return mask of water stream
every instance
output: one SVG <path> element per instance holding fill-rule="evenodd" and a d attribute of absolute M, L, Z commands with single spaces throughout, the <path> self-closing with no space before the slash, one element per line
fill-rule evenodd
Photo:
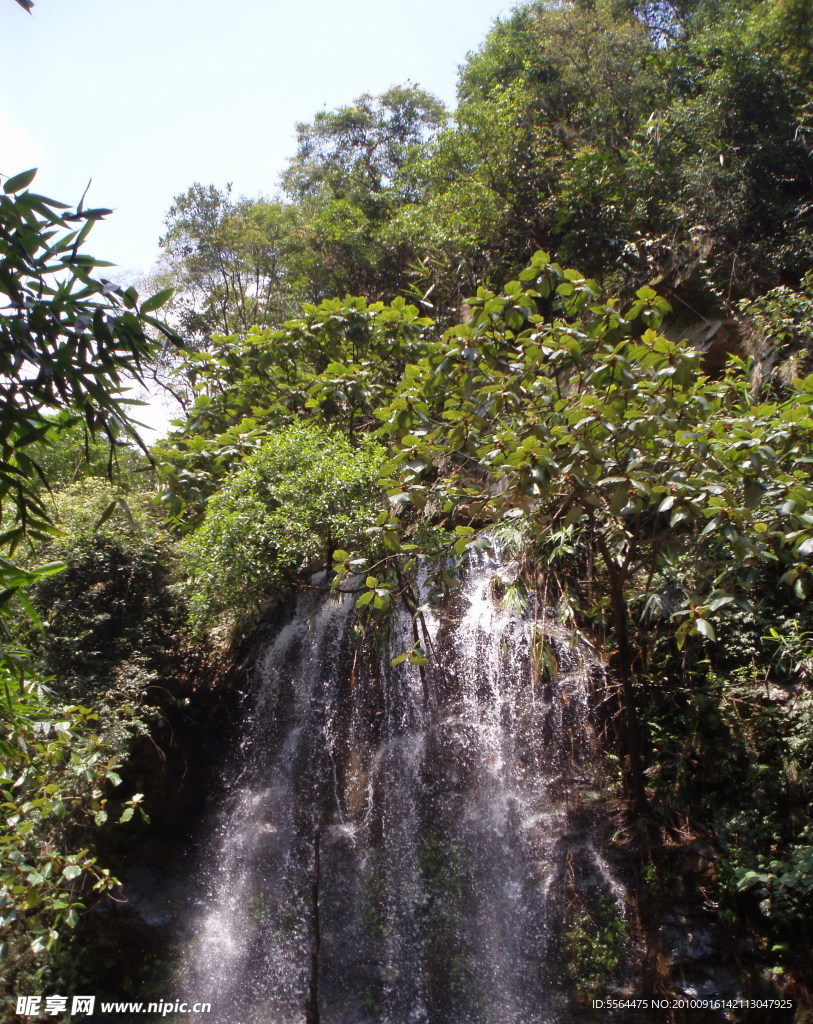
<path fill-rule="evenodd" d="M 498 600 L 512 569 L 485 552 L 469 564 L 460 593 L 425 619 L 433 654 L 423 679 L 416 665 L 391 666 L 392 655 L 412 645 L 411 619 L 394 614 L 388 650 L 359 659 L 353 633 L 353 599 L 306 591 L 258 661 L 255 699 L 240 748 L 233 757 L 229 803 L 218 811 L 202 866 L 194 934 L 182 971 L 181 997 L 214 1004 L 208 1024 L 569 1024 L 574 984 L 567 968 L 576 904 L 599 900 L 625 914 L 625 895 L 601 846 L 606 834 L 599 791 L 601 770 L 588 713 L 589 689 L 598 667 L 569 631 L 532 608 L 522 613 L 508 610 Z"/>

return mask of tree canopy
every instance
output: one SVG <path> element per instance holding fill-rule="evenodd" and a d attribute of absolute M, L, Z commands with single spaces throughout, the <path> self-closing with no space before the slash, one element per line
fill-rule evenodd
<path fill-rule="evenodd" d="M 518 273 L 536 248 L 554 252 L 618 292 L 652 284 L 668 295 L 677 315 L 691 309 L 703 316 L 734 313 L 736 302 L 778 286 L 797 287 L 810 263 L 811 91 L 810 2 L 798 0 L 773 6 L 712 0 L 688 4 L 631 5 L 602 0 L 596 3 L 526 4 L 498 23 L 461 69 L 456 110 L 449 115 L 435 98 L 410 83 L 318 115 L 298 128 L 297 151 L 282 178 L 279 199 L 236 203 L 254 222 L 239 229 L 243 248 L 253 237 L 262 252 L 273 252 L 277 300 L 258 307 L 258 323 L 280 322 L 300 299 L 316 301 L 349 293 L 386 301 L 401 293 L 451 324 L 464 297 L 481 284 L 496 286 Z M 214 249 L 184 243 L 185 230 L 200 240 L 230 209 L 226 192 L 197 186 L 175 200 L 165 241 L 173 278 L 192 297 L 198 253 L 221 283 L 208 291 L 210 330 L 244 331 L 246 253 L 231 250 L 224 225 Z M 265 288 L 258 277 L 249 292 L 259 298 Z"/>

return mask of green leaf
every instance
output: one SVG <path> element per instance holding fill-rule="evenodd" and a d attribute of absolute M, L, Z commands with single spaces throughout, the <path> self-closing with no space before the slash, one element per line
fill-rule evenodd
<path fill-rule="evenodd" d="M 65 570 L 67 564 L 63 561 L 52 561 L 36 568 L 33 572 L 36 574 L 37 578 L 53 575 Z"/>
<path fill-rule="evenodd" d="M 35 608 L 32 603 L 22 590 L 18 590 L 16 595 L 18 600 L 22 605 L 29 619 L 36 628 L 41 631 L 43 630 L 43 625 Z"/>
<path fill-rule="evenodd" d="M 37 173 L 37 168 L 34 168 L 20 173 L 9 178 L 4 185 L 4 193 L 8 195 L 14 193 L 21 191 L 31 184 Z"/>
<path fill-rule="evenodd" d="M 119 499 L 115 498 L 109 503 L 95 523 L 93 527 L 93 532 L 97 532 L 110 518 L 117 508 Z"/>
<path fill-rule="evenodd" d="M 141 315 L 149 313 L 159 308 L 168 302 L 174 292 L 174 287 L 168 287 L 158 292 L 149 298 L 141 305 L 140 310 Z"/>

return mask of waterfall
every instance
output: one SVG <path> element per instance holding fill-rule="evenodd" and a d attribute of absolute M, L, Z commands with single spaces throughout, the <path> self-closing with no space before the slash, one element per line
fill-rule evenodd
<path fill-rule="evenodd" d="M 234 756 L 228 804 L 219 810 L 201 869 L 200 896 L 180 982 L 184 999 L 212 1002 L 209 1024 L 565 1024 L 571 1019 L 574 906 L 597 901 L 623 919 L 626 897 L 600 844 L 607 831 L 600 800 L 601 768 L 588 712 L 589 685 L 598 670 L 588 648 L 543 610 L 510 611 L 499 600 L 512 571 L 493 554 L 481 553 L 468 561 L 460 591 L 442 606 L 424 613 L 425 641 L 433 652 L 424 671 L 409 663 L 392 667 L 392 656 L 412 645 L 411 618 L 393 611 L 388 648 L 359 659 L 352 597 L 305 592 L 258 661 L 255 696 L 241 746 Z"/>

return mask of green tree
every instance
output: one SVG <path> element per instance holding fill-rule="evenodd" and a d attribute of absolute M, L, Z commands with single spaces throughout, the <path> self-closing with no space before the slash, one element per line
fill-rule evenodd
<path fill-rule="evenodd" d="M 297 125 L 298 149 L 281 181 L 286 200 L 232 198 L 230 190 L 196 184 L 175 198 L 165 220 L 167 229 L 161 241 L 165 262 L 157 277 L 178 289 L 172 310 L 184 335 L 198 347 L 205 346 L 215 333 L 230 335 L 282 323 L 302 300 L 320 300 L 350 293 L 371 298 L 393 297 L 406 287 L 411 250 L 387 236 L 387 227 L 400 207 L 418 201 L 417 187 L 407 172 L 431 133 L 445 119 L 444 105 L 422 89 L 409 85 L 390 89 L 379 97 L 364 95 L 349 106 L 319 113 L 312 123 Z"/>
<path fill-rule="evenodd" d="M 472 290 L 481 282 L 514 274 L 540 245 L 579 261 L 592 273 L 603 273 L 622 256 L 631 234 L 625 221 L 621 180 L 629 171 L 626 151 L 638 125 L 656 108 L 663 87 L 652 67 L 654 47 L 640 21 L 630 11 L 611 3 L 550 5 L 535 2 L 518 8 L 508 19 L 495 25 L 480 50 L 472 55 L 461 71 L 458 89 L 460 101 L 451 126 L 438 134 L 419 170 L 423 203 L 402 212 L 399 225 L 427 262 L 426 284 L 436 283 L 434 301 L 442 296 L 443 279 L 460 279 L 452 268 L 464 267 L 463 287 Z"/>
<path fill-rule="evenodd" d="M 57 427 L 79 422 L 89 435 L 106 437 L 111 453 L 121 436 L 140 443 L 127 411 L 126 387 L 138 376 L 153 347 L 146 330 L 154 328 L 174 340 L 174 335 L 151 314 L 169 298 L 168 290 L 139 303 L 135 289 L 124 289 L 96 273 L 110 265 L 80 251 L 93 224 L 110 211 L 84 208 L 81 202 L 75 210 L 28 190 L 36 172 L 32 170 L 5 180 L 0 201 L 0 443 L 0 512 L 5 528 L 0 541 L 11 554 L 24 537 L 42 541 L 51 528 L 42 494 L 49 481 L 32 452 Z M 29 607 L 24 591 L 38 576 L 4 561 L 0 563 L 0 578 L 3 584 L 0 611 L 4 616 L 14 596 Z M 20 669 L 16 654 L 6 667 Z M 67 414 L 58 423 L 53 417 L 59 411 Z"/>
<path fill-rule="evenodd" d="M 39 494 L 44 476 L 28 452 L 54 428 L 53 413 L 69 408 L 74 421 L 82 422 L 89 433 L 105 436 L 112 446 L 122 436 L 139 441 L 127 413 L 125 392 L 154 348 L 146 331 L 151 327 L 174 339 L 172 333 L 151 314 L 170 297 L 165 291 L 139 304 L 135 289 L 124 289 L 96 273 L 110 265 L 80 251 L 93 223 L 111 211 L 78 207 L 70 213 L 65 206 L 28 190 L 36 172 L 32 171 L 7 179 L 0 200 L 0 445 L 0 499 L 7 528 L 2 542 L 16 544 L 27 530 L 35 537 L 48 525 Z"/>
<path fill-rule="evenodd" d="M 783 17 L 758 3 L 746 9 L 721 3 L 708 8 L 708 17 L 659 57 L 669 97 L 653 120 L 645 143 L 639 146 L 642 161 L 637 189 L 649 198 L 646 209 L 655 233 L 678 240 L 670 246 L 671 264 L 661 260 L 661 268 L 675 279 L 687 275 L 681 267 L 680 245 L 687 246 L 687 230 L 700 225 L 706 233 L 706 256 L 701 272 L 720 304 L 782 284 L 798 283 L 813 259 L 807 215 L 811 168 L 809 144 L 811 89 L 809 36 L 797 37 L 794 18 Z"/>
<path fill-rule="evenodd" d="M 292 424 L 270 434 L 260 448 L 246 459 L 209 501 L 202 525 L 185 540 L 183 548 L 189 574 L 192 612 L 200 624 L 210 623 L 226 612 L 244 627 L 265 603 L 289 591 L 302 574 L 330 565 L 333 548 L 340 543 L 365 548 L 365 530 L 374 524 L 379 501 L 375 480 L 384 452 L 370 437 L 360 447 L 354 447 L 340 434 L 326 431 L 313 424 Z"/>
<path fill-rule="evenodd" d="M 161 240 L 165 263 L 158 273 L 177 290 L 170 310 L 177 318 L 180 330 L 188 341 L 198 346 L 205 345 L 214 333 L 243 333 L 255 325 L 266 326 L 280 321 L 291 310 L 298 286 L 291 278 L 286 254 L 291 245 L 292 211 L 279 203 L 261 199 L 231 198 L 231 186 L 221 189 L 195 183 L 183 194 L 176 196 L 165 220 L 166 231 Z"/>
<path fill-rule="evenodd" d="M 796 286 L 811 262 L 808 208 L 810 181 L 811 48 L 804 28 L 811 15 L 809 0 L 777 5 L 709 3 L 641 6 L 613 3 L 526 4 L 495 26 L 461 71 L 458 106 L 452 123 L 431 140 L 425 157 L 409 169 L 423 201 L 401 209 L 390 234 L 420 258 L 421 274 L 416 280 L 448 323 L 466 291 L 517 274 L 535 248 L 542 247 L 579 266 L 614 291 L 629 291 L 657 280 L 674 304 L 724 317 L 731 315 L 733 301 L 782 284 Z"/>
<path fill-rule="evenodd" d="M 29 570 L 9 560 L 24 539 L 34 545 L 46 541 L 54 529 L 47 499 L 50 483 L 45 460 L 36 458 L 45 443 L 63 430 L 81 429 L 89 439 L 105 437 L 110 453 L 121 439 L 139 440 L 127 411 L 126 389 L 152 353 L 151 328 L 174 340 L 174 334 L 152 315 L 170 296 L 166 291 L 139 303 L 136 291 L 113 284 L 97 272 L 110 265 L 81 251 L 92 225 L 109 211 L 78 206 L 75 210 L 29 190 L 34 170 L 6 179 L 0 201 L 0 511 L 5 529 L 0 537 L 0 623 L 3 632 L 0 667 L 0 801 L 5 822 L 0 874 L 0 957 L 10 939 L 19 967 L 27 944 L 34 958 L 53 948 L 63 929 L 74 927 L 91 891 L 102 892 L 114 884 L 109 871 L 100 867 L 82 840 L 90 824 L 105 820 L 105 786 L 116 781 L 114 758 L 94 733 L 95 713 L 86 707 L 60 705 L 31 670 L 26 653 L 9 628 L 15 598 L 35 626 L 41 626 L 27 589 L 65 567 L 60 561 Z"/>
<path fill-rule="evenodd" d="M 306 418 L 346 434 L 352 445 L 358 443 L 360 434 L 377 425 L 374 410 L 389 400 L 407 365 L 425 353 L 430 321 L 399 297 L 389 304 L 348 297 L 305 306 L 300 316 L 275 329 L 253 329 L 245 336 L 215 337 L 209 352 L 185 352 L 179 371 L 194 396 L 183 425 L 156 449 L 167 486 L 167 509 L 173 516 L 182 516 L 187 524 L 197 522 L 208 498 L 246 455 L 256 450 L 277 428 Z"/>
<path fill-rule="evenodd" d="M 298 124 L 298 149 L 281 181 L 297 213 L 297 246 L 291 257 L 294 275 L 309 280 L 310 298 L 317 300 L 351 293 L 373 299 L 392 298 L 409 284 L 406 276 L 413 253 L 388 235 L 388 226 L 399 209 L 418 202 L 422 194 L 408 171 L 435 130 L 447 118 L 443 103 L 414 85 L 397 86 L 377 97 L 362 95 L 351 106 L 320 112 L 311 124 Z"/>
<path fill-rule="evenodd" d="M 435 539 L 427 555 L 451 546 L 462 554 L 485 524 L 524 519 L 529 542 L 541 555 L 549 538 L 569 529 L 570 540 L 601 569 L 604 582 L 594 614 L 611 629 L 618 655 L 615 665 L 624 696 L 630 791 L 638 811 L 645 807 L 643 761 L 634 668 L 640 621 L 663 618 L 676 629 L 679 644 L 692 635 L 714 640 L 714 616 L 731 603 L 745 603 L 764 565 L 778 565 L 801 601 L 813 583 L 809 560 L 813 550 L 811 443 L 813 439 L 813 378 L 796 380 L 792 397 L 779 403 L 755 398 L 748 364 L 735 361 L 721 380 L 710 381 L 702 372 L 697 351 L 656 334 L 666 304 L 650 289 L 642 289 L 627 311 L 614 302 L 600 304 L 598 286 L 573 270 L 564 270 L 540 252 L 526 271 L 499 294 L 482 289 L 471 301 L 471 322 L 449 330 L 420 362 L 408 368 L 391 404 L 377 412 L 395 447 L 383 482 L 395 509 L 441 507 L 456 526 L 439 548 Z M 415 566 L 413 551 L 390 545 L 391 559 Z M 398 532 L 398 519 L 380 523 L 382 530 Z M 349 556 L 338 558 L 339 575 L 350 568 Z M 405 570 L 392 569 L 400 585 Z"/>

